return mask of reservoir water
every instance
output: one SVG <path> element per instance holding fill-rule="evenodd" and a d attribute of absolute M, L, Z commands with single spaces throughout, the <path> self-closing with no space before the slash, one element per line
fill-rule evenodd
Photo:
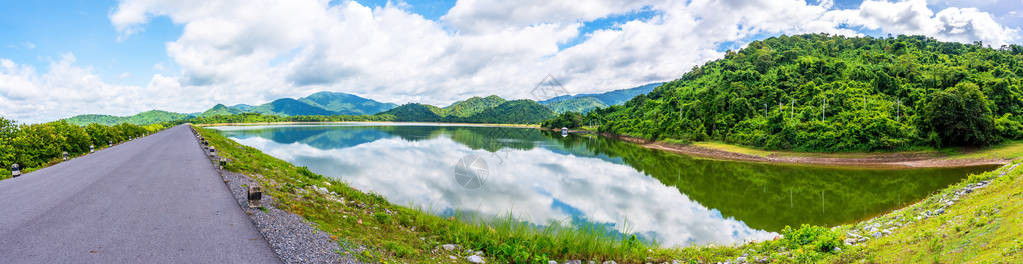
<path fill-rule="evenodd" d="M 858 221 L 907 205 L 968 176 L 994 167 L 907 169 L 872 169 L 769 164 L 711 160 L 647 149 L 633 144 L 595 136 L 563 135 L 529 128 L 408 124 L 353 123 L 338 125 L 256 126 L 216 127 L 222 134 L 236 141 L 325 176 L 337 178 L 360 190 L 381 194 L 393 203 L 420 207 L 440 215 L 465 214 L 502 217 L 510 215 L 519 220 L 538 225 L 554 222 L 597 225 L 669 246 L 724 244 L 772 238 L 787 225 L 795 227 L 804 224 L 831 226 Z"/>

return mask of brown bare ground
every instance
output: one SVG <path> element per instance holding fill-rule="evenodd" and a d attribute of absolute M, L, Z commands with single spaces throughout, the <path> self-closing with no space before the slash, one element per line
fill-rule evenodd
<path fill-rule="evenodd" d="M 598 133 L 602 136 L 613 138 L 637 144 L 643 147 L 676 153 L 713 159 L 755 162 L 816 165 L 884 168 L 940 168 L 963 167 L 986 165 L 1003 165 L 1009 163 L 1009 159 L 948 159 L 936 153 L 882 153 L 859 155 L 855 157 L 834 157 L 824 153 L 817 156 L 809 156 L 805 154 L 798 155 L 782 155 L 778 153 L 773 153 L 766 156 L 759 156 L 691 145 L 683 145 L 659 141 L 652 141 L 645 139 L 627 136 L 604 133 Z M 577 132 L 586 133 L 582 131 Z"/>

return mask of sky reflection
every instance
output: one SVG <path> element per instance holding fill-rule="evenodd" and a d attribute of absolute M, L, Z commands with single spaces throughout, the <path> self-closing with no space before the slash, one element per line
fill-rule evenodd
<path fill-rule="evenodd" d="M 435 212 L 466 211 L 492 216 L 512 215 L 521 220 L 541 226 L 557 220 L 566 224 L 575 221 L 613 225 L 616 229 L 654 239 L 663 245 L 672 246 L 733 243 L 739 241 L 769 239 L 777 234 L 750 228 L 741 222 L 691 200 L 677 189 L 620 162 L 609 162 L 606 157 L 576 155 L 559 148 L 548 148 L 541 142 L 535 142 L 536 148 L 526 149 L 504 148 L 496 152 L 473 148 L 452 139 L 458 134 L 387 136 L 371 126 L 360 129 L 343 130 L 343 134 L 354 137 L 336 136 L 338 148 L 311 145 L 305 142 L 322 142 L 327 132 L 300 140 L 282 139 L 265 130 L 249 132 L 228 127 L 226 135 L 240 143 L 257 148 L 269 154 L 324 175 L 341 179 L 358 189 L 378 193 L 397 204 L 420 206 Z M 472 153 L 486 159 L 490 172 L 484 185 L 475 189 L 464 188 L 454 180 L 454 167 L 459 159 Z"/>

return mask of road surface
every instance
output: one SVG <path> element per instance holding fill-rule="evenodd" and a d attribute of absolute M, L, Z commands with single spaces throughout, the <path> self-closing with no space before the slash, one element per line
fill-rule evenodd
<path fill-rule="evenodd" d="M 125 143 L 11 179 L 0 181 L 0 263 L 280 263 L 279 259 L 239 206 L 199 146 L 188 126 L 181 125 L 150 136 Z"/>

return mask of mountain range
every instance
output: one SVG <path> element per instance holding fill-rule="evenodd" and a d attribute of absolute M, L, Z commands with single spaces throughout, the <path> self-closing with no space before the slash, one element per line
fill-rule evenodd
<path fill-rule="evenodd" d="M 430 105 L 414 103 L 409 103 L 378 114 L 381 115 L 393 115 L 395 121 L 444 122 L 489 123 L 537 123 L 554 117 L 554 112 L 548 108 L 534 101 L 526 99 L 508 101 L 495 95 L 484 97 L 473 97 L 442 108 Z"/>
<path fill-rule="evenodd" d="M 158 110 L 147 111 L 131 116 L 98 115 L 92 114 L 75 116 L 64 120 L 72 124 L 85 125 L 96 123 L 106 125 L 125 123 L 142 125 L 193 118 L 250 113 L 285 116 L 334 115 L 361 115 L 384 114 L 394 115 L 397 121 L 458 122 L 491 123 L 536 123 L 550 118 L 555 114 L 569 111 L 578 112 L 586 112 L 595 108 L 619 104 L 637 95 L 647 93 L 661 83 L 654 83 L 637 87 L 596 94 L 565 95 L 538 102 L 530 100 L 513 100 L 509 101 L 495 95 L 484 97 L 472 97 L 444 107 L 412 103 L 399 106 L 392 103 L 384 103 L 350 94 L 338 92 L 319 92 L 298 99 L 284 98 L 259 105 L 238 104 L 230 106 L 218 104 L 203 112 L 197 113 L 177 113 Z"/>
<path fill-rule="evenodd" d="M 548 107 L 556 113 L 574 112 L 585 113 L 599 107 L 604 107 L 621 104 L 639 95 L 648 93 L 663 83 L 652 83 L 641 86 L 596 94 L 588 94 L 564 95 L 541 101 L 539 103 Z"/>

